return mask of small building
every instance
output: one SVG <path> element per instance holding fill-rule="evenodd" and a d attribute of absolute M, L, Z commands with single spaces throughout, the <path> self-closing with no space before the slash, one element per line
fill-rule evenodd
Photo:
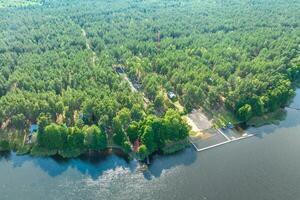
<path fill-rule="evenodd" d="M 36 124 L 32 124 L 30 127 L 29 131 L 29 135 L 33 135 L 32 134 L 37 132 L 38 130 L 38 125 Z"/>
<path fill-rule="evenodd" d="M 38 130 L 38 125 L 36 124 L 32 124 L 29 129 L 29 133 L 26 139 L 26 143 L 29 144 L 33 143 L 32 142 L 32 138 L 34 133 L 36 133 Z"/>
<path fill-rule="evenodd" d="M 174 93 L 170 91 L 167 93 L 168 98 L 172 100 L 176 98 L 176 97 L 175 93 Z"/>

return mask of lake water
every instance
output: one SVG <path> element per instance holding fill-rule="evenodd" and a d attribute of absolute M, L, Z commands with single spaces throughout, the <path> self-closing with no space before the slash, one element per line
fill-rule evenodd
<path fill-rule="evenodd" d="M 0 200 L 41 200 L 61 200 L 70 199 L 74 200 L 115 199 L 128 199 L 197 200 L 300 200 L 300 111 L 287 109 L 286 118 L 277 125 L 270 125 L 259 128 L 260 135 L 244 140 L 226 145 L 206 151 L 198 153 L 191 148 L 172 156 L 155 156 L 148 171 L 144 172 L 140 171 L 138 163 L 134 161 L 127 162 L 120 157 L 113 155 L 90 160 L 82 159 L 63 160 L 52 158 L 33 158 L 29 156 L 17 156 L 13 154 L 5 154 L 0 156 Z M 300 90 L 297 90 L 297 95 L 292 106 L 300 108 Z"/>

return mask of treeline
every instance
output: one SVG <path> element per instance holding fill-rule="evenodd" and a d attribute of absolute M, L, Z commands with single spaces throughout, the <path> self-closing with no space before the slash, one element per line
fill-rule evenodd
<path fill-rule="evenodd" d="M 82 34 L 81 27 L 70 19 L 56 14 L 56 10 L 45 11 L 45 17 L 43 7 L 37 7 L 36 9 L 30 8 L 19 9 L 17 14 L 1 14 L 1 27 L 3 37 L 1 37 L 0 82 L 0 124 L 7 122 L 7 128 L 27 129 L 30 124 L 35 124 L 41 113 L 49 114 L 53 123 L 65 124 L 73 127 L 81 119 L 85 125 L 95 124 L 107 129 L 112 125 L 112 119 L 119 110 L 125 107 L 134 110 L 139 109 L 140 112 L 145 112 L 141 95 L 131 93 L 126 82 L 121 79 L 113 70 L 114 59 L 108 53 L 100 56 L 95 67 L 92 62 L 92 52 L 86 48 L 85 39 Z M 25 15 L 27 11 L 31 12 L 30 16 Z"/>
<path fill-rule="evenodd" d="M 31 153 L 35 155 L 53 155 L 58 154 L 64 157 L 75 157 L 82 154 L 86 151 L 97 151 L 104 150 L 107 146 L 107 136 L 98 126 L 94 125 L 90 126 L 86 125 L 80 128 L 76 126 L 74 127 L 68 127 L 65 125 L 60 125 L 51 123 L 51 117 L 43 114 L 39 117 L 38 124 L 39 126 L 36 141 L 32 150 L 31 149 Z"/>
<path fill-rule="evenodd" d="M 188 136 L 189 128 L 183 120 L 178 112 L 174 110 L 170 109 L 166 113 L 163 117 L 158 117 L 154 115 L 150 115 L 143 119 L 139 121 L 134 121 L 130 115 L 129 110 L 123 108 L 117 115 L 113 120 L 113 131 L 114 135 L 113 138 L 116 144 L 121 145 L 124 149 L 129 150 L 130 143 L 133 144 L 137 141 L 142 145 L 139 148 L 139 152 L 142 156 L 146 156 L 158 151 L 162 151 L 165 146 L 167 142 L 176 142 L 184 140 Z"/>
<path fill-rule="evenodd" d="M 71 18 L 86 29 L 94 51 L 100 54 L 108 53 L 119 63 L 125 66 L 126 72 L 133 81 L 141 84 L 143 90 L 149 99 L 153 101 L 160 101 L 162 88 L 176 93 L 180 101 L 188 111 L 200 106 L 216 112 L 220 108 L 225 108 L 236 116 L 240 121 L 247 121 L 254 116 L 259 116 L 273 111 L 285 105 L 293 95 L 293 82 L 299 78 L 300 41 L 299 36 L 299 2 L 278 0 L 274 1 L 217 1 L 213 3 L 209 1 L 176 1 L 170 0 L 165 2 L 152 1 L 116 2 L 101 2 L 89 1 L 96 9 L 90 10 L 89 4 L 81 4 L 80 0 L 76 2 L 82 7 L 81 12 L 70 13 Z"/>
<path fill-rule="evenodd" d="M 173 111 L 167 111 L 173 106 L 165 98 L 165 91 L 173 91 L 188 112 L 194 108 L 203 107 L 216 113 L 221 109 L 234 114 L 238 120 L 243 121 L 271 112 L 285 105 L 294 93 L 293 83 L 300 77 L 300 2 L 291 0 L 218 0 L 214 2 L 207 0 L 199 2 L 199 0 L 136 1 L 56 0 L 51 1 L 43 0 L 42 5 L 17 8 L 2 8 L 0 14 L 0 122 L 2 130 L 17 130 L 26 132 L 31 124 L 37 124 L 41 114 L 47 115 L 52 125 L 50 132 L 60 130 L 70 135 L 73 129 L 79 129 L 85 137 L 87 129 L 97 126 L 101 134 L 105 135 L 108 143 L 116 143 L 126 150 L 138 139 L 147 155 L 164 148 L 169 140 L 175 142 L 186 137 L 186 127 L 176 114 L 172 114 L 172 118 L 179 123 L 169 123 L 168 117 Z M 129 86 L 112 68 L 117 65 L 123 66 L 127 75 L 132 81 L 140 86 L 150 103 L 146 106 L 140 93 L 132 93 Z"/>
<path fill-rule="evenodd" d="M 161 151 L 165 148 L 166 144 L 170 142 L 174 143 L 182 141 L 188 136 L 189 129 L 185 122 L 182 119 L 179 113 L 173 110 L 169 110 L 162 118 L 152 115 L 142 119 L 133 113 L 132 115 L 128 109 L 121 109 L 113 119 L 113 139 L 114 143 L 113 147 L 119 148 L 128 153 L 132 152 L 134 150 L 133 144 L 137 143 L 138 153 L 141 159 L 153 153 Z M 87 126 L 89 125 L 79 124 L 73 127 L 68 127 L 65 125 L 59 125 L 51 122 L 51 116 L 45 114 L 41 114 L 38 119 L 38 131 L 36 141 L 31 152 L 34 155 L 53 155 L 58 154 L 64 157 L 75 157 L 88 151 L 100 151 L 106 149 L 108 146 L 108 134 L 95 125 Z M 133 121 L 138 118 L 141 121 Z M 1 143 L 4 149 L 5 143 Z"/>

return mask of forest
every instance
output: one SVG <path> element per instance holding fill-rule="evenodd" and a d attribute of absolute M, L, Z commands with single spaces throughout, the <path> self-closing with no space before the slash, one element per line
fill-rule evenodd
<path fill-rule="evenodd" d="M 177 144 L 185 140 L 190 129 L 180 115 L 200 107 L 217 114 L 221 110 L 231 114 L 237 122 L 246 122 L 254 117 L 265 115 L 285 106 L 294 94 L 295 83 L 300 79 L 300 2 L 293 0 L 122 0 L 42 0 L 18 6 L 18 1 L 0 1 L 0 135 L 0 150 L 17 145 L 13 143 L 26 135 L 32 124 L 38 124 L 38 133 L 35 142 L 27 147 L 34 154 L 59 154 L 65 157 L 74 157 L 88 150 L 102 150 L 111 145 L 117 145 L 125 151 L 130 152 L 134 143 L 139 140 L 140 145 L 138 151 L 142 157 L 164 150 L 169 144 Z M 116 66 L 121 66 L 131 81 L 140 85 L 140 92 L 133 92 L 128 82 L 115 71 Z M 173 92 L 185 109 L 183 113 L 176 110 L 171 102 L 165 98 L 165 92 Z M 214 120 L 228 120 L 226 114 Z M 150 101 L 145 103 L 145 97 Z"/>
<path fill-rule="evenodd" d="M 39 4 L 42 3 L 40 0 L 0 0 L 0 8 L 11 7 L 23 7 L 34 6 Z"/>

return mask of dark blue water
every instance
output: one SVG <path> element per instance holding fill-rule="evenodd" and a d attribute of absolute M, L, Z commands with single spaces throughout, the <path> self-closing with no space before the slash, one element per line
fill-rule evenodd
<path fill-rule="evenodd" d="M 0 200 L 20 200 L 51 199 L 59 200 L 72 199 L 76 200 L 83 199 L 87 200 L 91 199 L 146 199 L 181 200 L 185 199 L 200 200 L 300 200 L 300 111 L 286 109 L 285 118 L 279 124 L 266 126 L 256 129 L 261 135 L 203 152 L 197 153 L 191 148 L 172 156 L 155 156 L 148 171 L 144 172 L 140 170 L 139 165 L 136 161 L 128 161 L 115 155 L 101 156 L 91 159 L 81 159 L 63 160 L 56 158 L 33 158 L 29 156 L 17 156 L 13 154 L 5 154 L 0 157 Z M 300 106 L 300 90 L 299 90 L 292 106 Z"/>

